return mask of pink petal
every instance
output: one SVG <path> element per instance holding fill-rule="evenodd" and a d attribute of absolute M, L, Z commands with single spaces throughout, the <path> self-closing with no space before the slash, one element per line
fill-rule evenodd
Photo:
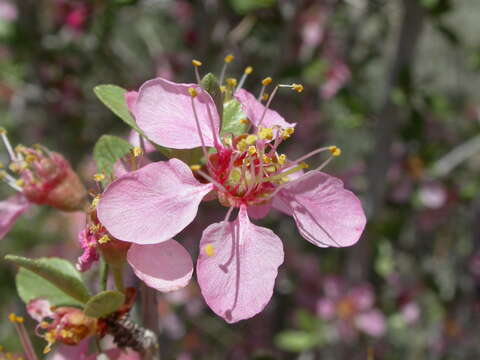
<path fill-rule="evenodd" d="M 163 292 L 173 291 L 181 288 L 187 285 L 191 278 L 193 271 L 193 263 L 189 253 L 181 244 L 172 239 L 159 244 L 147 245 L 132 245 L 128 251 L 127 259 L 133 270 L 136 275 L 149 286 Z"/>
<path fill-rule="evenodd" d="M 261 219 L 268 215 L 269 212 L 272 206 L 271 201 L 267 203 L 262 205 L 252 206 L 248 206 L 248 216 L 254 219 Z"/>
<path fill-rule="evenodd" d="M 128 137 L 128 142 L 133 146 L 141 147 L 140 139 L 140 135 L 134 130 L 131 130 Z M 151 142 L 146 139 L 144 139 L 145 154 L 146 153 L 148 154 L 157 150 L 155 147 Z"/>
<path fill-rule="evenodd" d="M 135 109 L 135 115 L 138 126 L 142 129 L 150 140 L 164 147 L 180 149 L 188 149 L 202 146 L 198 132 L 192 107 L 192 99 L 188 92 L 189 87 L 195 88 L 198 94 L 194 100 L 201 130 L 206 146 L 214 146 L 214 138 L 219 132 L 220 120 L 214 102 L 208 93 L 204 91 L 196 84 L 179 84 L 160 78 L 145 82 L 140 89 Z"/>
<path fill-rule="evenodd" d="M 259 124 L 265 109 L 264 105 L 256 99 L 254 95 L 244 89 L 241 89 L 235 92 L 235 97 L 241 104 L 243 112 L 247 115 L 248 119 L 256 126 Z M 296 124 L 286 122 L 284 118 L 275 111 L 270 109 L 268 109 L 260 126 L 267 127 L 272 127 L 276 125 L 282 128 L 294 127 Z"/>
<path fill-rule="evenodd" d="M 286 185 L 284 189 L 279 192 L 279 196 L 282 203 L 289 206 L 301 235 L 307 240 L 315 245 L 322 247 L 334 246 L 341 247 L 353 245 L 359 240 L 366 223 L 366 218 L 360 200 L 349 190 L 344 189 L 342 181 L 319 171 L 311 171 L 302 177 Z"/>
<path fill-rule="evenodd" d="M 172 159 L 166 162 L 159 162 L 150 164 L 138 170 L 125 175 L 110 184 L 102 196 L 98 208 L 98 216 L 100 221 L 116 239 L 139 244 L 150 244 L 159 243 L 170 239 L 186 227 L 195 218 L 200 201 L 212 188 L 212 184 L 202 184 L 195 179 L 189 167 L 178 159 Z"/>
<path fill-rule="evenodd" d="M 89 340 L 88 338 L 81 341 L 78 345 L 74 346 L 66 345 L 62 344 L 58 347 L 50 358 L 50 360 L 73 360 L 71 359 L 80 360 L 85 360 L 96 359 L 96 355 L 88 356 L 89 344 Z"/>
<path fill-rule="evenodd" d="M 126 93 L 125 94 L 125 100 L 127 104 L 127 106 L 130 112 L 134 117 L 135 115 L 136 104 L 138 97 L 138 92 L 136 91 L 130 91 Z"/>
<path fill-rule="evenodd" d="M 355 319 L 355 324 L 359 330 L 360 330 L 371 336 L 376 337 L 380 337 L 385 333 L 386 329 L 386 323 L 384 315 L 380 311 L 376 310 L 372 310 L 365 313 L 358 315 Z"/>
<path fill-rule="evenodd" d="M 5 200 L 0 202 L 0 239 L 2 239 L 10 230 L 13 226 L 17 218 L 25 212 L 30 206 L 30 204 L 26 198 L 21 194 L 16 195 L 12 196 Z"/>
<path fill-rule="evenodd" d="M 50 317 L 54 314 L 51 310 L 51 305 L 48 300 L 47 300 L 40 298 L 36 298 L 38 299 L 31 300 L 27 305 L 27 311 L 30 316 L 31 317 L 38 322 L 40 322 L 46 317 Z"/>
<path fill-rule="evenodd" d="M 252 317 L 263 310 L 272 296 L 277 270 L 283 261 L 283 246 L 280 239 L 270 230 L 253 224 L 249 221 L 246 208 L 242 206 L 238 218 L 233 222 L 223 222 L 211 224 L 204 232 L 200 244 L 200 252 L 197 264 L 197 276 L 201 291 L 207 303 L 216 314 L 224 318 L 229 324 Z"/>

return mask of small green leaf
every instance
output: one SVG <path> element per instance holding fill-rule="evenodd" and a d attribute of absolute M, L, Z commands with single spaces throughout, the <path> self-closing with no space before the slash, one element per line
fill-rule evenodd
<path fill-rule="evenodd" d="M 125 100 L 125 95 L 128 91 L 116 85 L 98 85 L 93 89 L 95 94 L 102 102 L 105 105 L 128 125 L 141 134 L 144 135 L 142 130 L 138 127 L 135 121 L 131 115 Z"/>
<path fill-rule="evenodd" d="M 124 294 L 118 291 L 102 291 L 94 296 L 90 298 L 90 299 L 85 306 L 84 311 L 87 316 L 94 317 L 98 318 L 107 316 L 112 313 L 119 309 L 124 302 L 125 298 Z"/>
<path fill-rule="evenodd" d="M 241 134 L 246 132 L 248 125 L 241 122 L 241 120 L 247 118 L 244 112 L 242 111 L 240 103 L 236 100 L 231 100 L 224 104 L 224 109 L 222 125 L 221 135 L 231 133 L 237 136 Z"/>
<path fill-rule="evenodd" d="M 217 78 L 211 73 L 207 73 L 202 79 L 200 84 L 203 89 L 208 92 L 214 101 L 219 115 L 221 118 L 223 115 L 223 97 Z"/>
<path fill-rule="evenodd" d="M 102 135 L 95 145 L 93 155 L 99 172 L 104 174 L 108 177 L 113 176 L 113 166 L 116 161 L 120 159 L 126 155 L 131 151 L 132 147 L 128 142 L 118 137 L 109 135 Z"/>
<path fill-rule="evenodd" d="M 34 273 L 48 282 L 53 286 L 70 297 L 81 303 L 86 303 L 90 297 L 89 291 L 85 285 L 79 272 L 75 269 L 73 265 L 67 261 L 59 258 L 50 258 L 30 259 L 23 257 L 12 255 L 7 255 L 5 259 Z M 22 289 L 24 290 L 22 299 L 27 298 L 31 295 L 24 291 L 29 289 Z"/>
<path fill-rule="evenodd" d="M 310 349 L 315 346 L 319 343 L 319 339 L 314 335 L 316 334 L 303 331 L 291 330 L 287 330 L 280 333 L 275 337 L 275 343 L 277 347 L 283 350 L 293 352 L 301 352 Z"/>
<path fill-rule="evenodd" d="M 18 294 L 22 300 L 27 304 L 32 300 L 39 298 L 45 299 L 49 301 L 52 306 L 71 306 L 82 307 L 83 304 L 63 292 L 50 282 L 30 271 L 22 268 L 18 272 L 15 279 Z"/>

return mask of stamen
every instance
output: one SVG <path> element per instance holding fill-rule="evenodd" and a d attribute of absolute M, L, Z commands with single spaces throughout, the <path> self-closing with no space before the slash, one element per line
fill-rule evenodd
<path fill-rule="evenodd" d="M 272 82 L 272 78 L 271 77 L 267 77 L 262 80 L 262 87 L 259 95 L 257 99 L 258 101 L 262 101 L 260 100 L 264 99 L 264 92 L 267 86 Z"/>
<path fill-rule="evenodd" d="M 321 170 L 329 164 L 332 160 L 334 156 L 335 155 L 332 155 L 319 166 L 312 171 L 319 171 Z"/>
<path fill-rule="evenodd" d="M 290 127 L 285 129 L 284 129 L 281 134 L 281 136 L 283 139 L 284 140 L 288 139 L 294 132 L 294 128 Z"/>
<path fill-rule="evenodd" d="M 25 328 L 24 323 L 24 318 L 11 313 L 9 317 L 10 322 L 13 324 L 18 335 L 23 348 L 28 359 L 29 360 L 38 360 L 34 350 L 28 334 Z"/>
<path fill-rule="evenodd" d="M 272 92 L 265 107 L 260 120 L 258 124 L 257 125 L 257 130 L 262 125 L 264 118 L 268 109 L 269 109 L 271 102 L 276 94 L 278 90 L 279 87 L 281 87 L 281 85 L 277 85 Z"/>
<path fill-rule="evenodd" d="M 17 180 L 10 175 L 5 171 L 0 171 L 0 180 L 4 181 L 4 182 L 15 190 L 19 192 L 21 192 L 24 190 L 16 184 Z"/>
<path fill-rule="evenodd" d="M 105 244 L 109 242 L 110 241 L 111 241 L 110 237 L 107 235 L 103 235 L 99 240 L 98 238 L 98 243 L 101 244 Z"/>
<path fill-rule="evenodd" d="M 257 136 L 255 135 L 248 135 L 245 140 L 247 144 L 248 145 L 252 145 L 256 142 L 257 138 Z"/>
<path fill-rule="evenodd" d="M 229 221 L 230 216 L 234 208 L 232 205 L 227 212 L 227 213 L 224 220 L 225 222 Z"/>
<path fill-rule="evenodd" d="M 329 149 L 332 155 L 336 157 L 341 155 L 341 149 L 336 146 L 330 146 Z"/>
<path fill-rule="evenodd" d="M 101 181 L 105 180 L 105 175 L 101 173 L 96 173 L 98 174 L 94 174 L 93 178 L 95 182 L 103 182 Z"/>
<path fill-rule="evenodd" d="M 143 151 L 141 147 L 135 146 L 137 147 L 133 147 L 132 152 L 133 156 L 136 158 L 141 156 L 142 154 L 143 156 Z"/>
<path fill-rule="evenodd" d="M 18 160 L 9 141 L 7 136 L 7 132 L 5 128 L 0 127 L 0 137 L 1 137 L 3 142 L 12 161 L 14 161 L 14 162 Z"/>
<path fill-rule="evenodd" d="M 228 54 L 230 55 L 225 56 L 224 60 L 224 64 L 222 68 L 220 77 L 219 82 L 219 84 L 223 84 L 224 77 L 229 63 L 230 63 L 234 60 L 234 56 L 232 54 Z"/>
<path fill-rule="evenodd" d="M 100 196 L 98 194 L 97 197 L 96 195 L 92 201 L 91 205 L 93 209 L 96 209 L 100 200 Z"/>
<path fill-rule="evenodd" d="M 270 181 L 275 181 L 280 180 L 284 177 L 292 174 L 301 170 L 305 169 L 309 167 L 308 164 L 302 162 L 298 165 L 288 170 L 269 177 L 263 179 L 263 182 Z"/>
<path fill-rule="evenodd" d="M 197 80 L 197 83 L 200 84 L 201 80 L 200 74 L 198 69 L 201 65 L 202 67 L 202 62 L 198 60 L 193 59 L 192 61 L 192 65 L 194 66 L 195 75 Z"/>
<path fill-rule="evenodd" d="M 269 95 L 268 93 L 264 93 L 261 98 L 260 101 L 263 102 L 267 101 L 269 99 Z"/>
<path fill-rule="evenodd" d="M 257 151 L 256 147 L 252 145 L 248 147 L 248 151 L 249 155 L 254 155 Z"/>
<path fill-rule="evenodd" d="M 227 193 L 228 192 L 226 188 L 221 184 L 208 175 L 202 171 L 201 170 L 197 170 L 196 172 L 207 180 L 209 181 L 222 191 Z"/>
<path fill-rule="evenodd" d="M 236 91 L 237 91 L 242 88 L 248 75 L 249 75 L 253 72 L 253 68 L 251 66 L 247 66 L 249 67 L 246 67 L 238 85 L 236 89 Z"/>
<path fill-rule="evenodd" d="M 272 140 L 273 138 L 273 132 L 272 128 L 268 128 L 258 127 L 258 135 L 260 139 L 265 140 Z"/>
<path fill-rule="evenodd" d="M 319 153 L 326 151 L 333 151 L 330 149 L 334 147 L 333 146 L 329 146 L 327 147 L 323 147 L 315 150 L 291 162 L 295 164 L 305 160 Z"/>
<path fill-rule="evenodd" d="M 203 136 L 201 129 L 194 101 L 194 99 L 197 95 L 195 88 L 189 88 L 188 91 L 191 97 L 191 103 L 193 111 L 197 129 L 198 135 L 199 135 L 202 146 L 202 150 L 206 161 L 208 162 L 208 154 Z"/>
<path fill-rule="evenodd" d="M 195 165 L 191 165 L 190 168 L 192 171 L 197 171 L 201 169 L 201 165 L 197 164 L 193 164 Z"/>

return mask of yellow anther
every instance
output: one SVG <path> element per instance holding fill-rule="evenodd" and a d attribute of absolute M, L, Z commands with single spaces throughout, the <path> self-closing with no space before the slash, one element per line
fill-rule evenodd
<path fill-rule="evenodd" d="M 193 59 L 192 61 L 192 65 L 196 67 L 198 67 L 202 66 L 202 62 L 198 60 Z"/>
<path fill-rule="evenodd" d="M 283 130 L 281 135 L 284 140 L 288 139 L 294 132 L 294 128 L 287 128 Z"/>
<path fill-rule="evenodd" d="M 43 329 L 47 329 L 50 325 L 48 322 L 44 321 L 43 321 L 39 323 L 39 327 Z"/>
<path fill-rule="evenodd" d="M 111 240 L 109 236 L 107 235 L 103 235 L 99 240 L 98 238 L 98 243 L 100 244 L 104 244 L 109 242 Z"/>
<path fill-rule="evenodd" d="M 226 82 L 230 87 L 235 87 L 237 84 L 237 79 L 235 78 L 228 78 L 227 77 Z"/>
<path fill-rule="evenodd" d="M 134 148 L 133 146 L 132 153 L 134 157 L 138 157 L 142 155 L 143 154 L 143 150 L 140 147 L 136 146 Z"/>
<path fill-rule="evenodd" d="M 300 93 L 304 90 L 304 89 L 303 85 L 299 84 L 294 84 L 296 83 L 292 84 L 292 89 L 297 92 Z"/>
<path fill-rule="evenodd" d="M 284 165 L 286 161 L 286 155 L 284 154 L 280 154 L 282 155 L 278 156 L 278 162 L 280 165 Z"/>
<path fill-rule="evenodd" d="M 257 136 L 255 135 L 248 135 L 245 140 L 248 146 L 249 145 L 253 145 L 257 140 Z"/>
<path fill-rule="evenodd" d="M 23 187 L 25 185 L 25 181 L 23 179 L 20 179 L 16 180 L 15 184 L 19 187 Z"/>
<path fill-rule="evenodd" d="M 92 224 L 89 228 L 90 232 L 94 234 L 98 232 L 100 228 L 100 224 Z"/>
<path fill-rule="evenodd" d="M 272 128 L 260 128 L 258 132 L 259 137 L 262 139 L 272 140 L 273 138 L 273 132 Z"/>
<path fill-rule="evenodd" d="M 94 199 L 93 199 L 91 204 L 94 209 L 97 208 L 100 198 L 101 197 L 97 195 L 97 197 L 96 195 Z"/>
<path fill-rule="evenodd" d="M 188 92 L 192 98 L 196 97 L 197 96 L 197 92 L 195 88 L 191 87 L 189 89 L 188 87 Z"/>
<path fill-rule="evenodd" d="M 17 316 L 13 313 L 10 313 L 8 317 L 9 321 L 12 323 L 23 323 L 25 318 Z"/>
<path fill-rule="evenodd" d="M 247 125 L 251 123 L 250 122 L 247 118 L 242 118 L 241 120 L 240 118 L 240 123 L 243 124 Z"/>
<path fill-rule="evenodd" d="M 224 61 L 226 63 L 230 63 L 234 60 L 234 56 L 231 54 L 227 54 L 229 55 L 225 56 Z"/>
<path fill-rule="evenodd" d="M 25 161 L 29 164 L 31 164 L 37 160 L 37 157 L 36 156 L 32 154 L 28 154 L 25 158 Z"/>
<path fill-rule="evenodd" d="M 64 338 L 69 338 L 73 337 L 74 333 L 71 331 L 66 329 L 62 329 L 60 332 L 60 336 L 62 336 Z"/>
<path fill-rule="evenodd" d="M 255 146 L 252 145 L 248 147 L 248 152 L 250 155 L 254 155 L 257 151 Z"/>
<path fill-rule="evenodd" d="M 223 94 L 226 90 L 226 86 L 222 85 L 220 86 L 220 90 Z"/>
<path fill-rule="evenodd" d="M 262 96 L 261 101 L 267 101 L 269 97 L 269 94 L 268 93 L 264 93 Z"/>
<path fill-rule="evenodd" d="M 105 181 L 105 175 L 101 173 L 98 173 L 93 176 L 94 181 L 99 182 L 103 181 L 104 179 Z"/>
<path fill-rule="evenodd" d="M 271 77 L 267 77 L 262 80 L 262 84 L 263 86 L 267 86 L 273 81 Z"/>
<path fill-rule="evenodd" d="M 309 165 L 307 163 L 303 162 L 302 162 L 298 165 L 303 169 L 308 169 L 309 167 Z"/>
<path fill-rule="evenodd" d="M 245 139 L 240 140 L 237 144 L 237 148 L 238 150 L 243 152 L 243 151 L 247 150 L 247 144 Z"/>
<path fill-rule="evenodd" d="M 341 149 L 336 146 L 330 146 L 329 149 L 330 153 L 331 151 L 332 156 L 335 156 L 336 157 L 341 155 Z"/>
<path fill-rule="evenodd" d="M 15 173 L 20 171 L 21 170 L 21 166 L 17 163 L 10 163 L 9 165 L 9 169 L 13 172 Z"/>
<path fill-rule="evenodd" d="M 264 164 L 268 164 L 272 162 L 270 161 L 272 161 L 270 157 L 264 154 L 262 157 L 262 160 Z"/>
<path fill-rule="evenodd" d="M 207 256 L 211 257 L 212 256 L 215 254 L 215 250 L 212 244 L 207 244 L 204 248 L 204 250 Z"/>
<path fill-rule="evenodd" d="M 201 165 L 197 164 L 193 164 L 195 165 L 191 165 L 190 168 L 192 171 L 197 171 L 201 169 Z"/>
<path fill-rule="evenodd" d="M 274 166 L 272 165 L 265 168 L 265 170 L 269 173 L 273 173 L 277 171 L 277 168 Z"/>
<path fill-rule="evenodd" d="M 247 66 L 244 71 L 244 74 L 248 75 L 252 73 L 253 71 L 253 67 L 249 66 Z"/>
<path fill-rule="evenodd" d="M 6 135 L 7 133 L 6 129 L 2 127 L 0 127 L 0 135 Z"/>

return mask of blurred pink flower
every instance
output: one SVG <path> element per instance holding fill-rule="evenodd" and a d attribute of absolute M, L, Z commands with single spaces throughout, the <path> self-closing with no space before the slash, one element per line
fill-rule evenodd
<path fill-rule="evenodd" d="M 292 162 L 277 152 L 277 147 L 293 133 L 295 124 L 288 123 L 275 111 L 268 109 L 251 94 L 241 88 L 234 94 L 253 127 L 253 133 L 220 140 L 220 119 L 214 102 L 208 93 L 195 84 L 178 84 L 159 78 L 146 82 L 140 89 L 136 99 L 130 94 L 127 103 L 138 125 L 153 142 L 165 147 L 179 149 L 202 147 L 207 164 L 190 167 L 178 159 L 153 163 L 119 178 L 107 188 L 100 201 L 98 215 L 101 222 L 115 238 L 142 246 L 145 250 L 136 257 L 135 266 L 147 271 L 156 261 L 148 248 L 156 244 L 167 242 L 186 227 L 196 216 L 200 202 L 208 194 L 216 196 L 221 204 L 229 208 L 225 221 L 212 224 L 204 231 L 200 243 L 200 254 L 197 263 L 197 275 L 203 296 L 214 312 L 230 323 L 254 316 L 266 306 L 272 294 L 278 266 L 283 262 L 283 249 L 281 241 L 271 230 L 251 224 L 249 217 L 263 218 L 272 207 L 294 217 L 301 236 L 320 247 L 353 245 L 360 237 L 366 222 L 361 204 L 354 194 L 344 188 L 341 181 L 317 170 L 311 171 L 303 175 L 304 159 L 323 151 L 330 151 L 333 156 L 341 151 L 335 147 L 322 148 Z M 238 218 L 232 222 L 228 221 L 234 208 L 239 209 Z M 209 155 L 207 147 L 217 151 Z M 149 285 L 158 288 L 153 280 Z"/>
<path fill-rule="evenodd" d="M 86 190 L 75 172 L 71 168 L 69 163 L 62 155 L 50 151 L 44 147 L 39 146 L 34 149 L 21 146 L 13 148 L 7 137 L 5 129 L 0 128 L 0 136 L 10 157 L 11 162 L 8 166 L 8 170 L 0 170 L 0 180 L 2 180 L 14 190 L 17 191 L 17 195 L 12 196 L 6 200 L 0 202 L 0 239 L 4 237 L 10 230 L 18 217 L 26 211 L 31 204 L 48 205 L 60 210 L 70 212 L 81 210 L 85 204 Z"/>
<path fill-rule="evenodd" d="M 0 0 L 0 20 L 2 20 L 8 22 L 12 22 L 16 20 L 18 16 L 17 8 L 16 7 L 12 2 L 3 0 Z"/>
<path fill-rule="evenodd" d="M 347 341 L 355 338 L 357 330 L 363 332 L 369 336 L 378 337 L 382 336 L 386 330 L 386 324 L 384 315 L 377 309 L 373 307 L 375 298 L 371 285 L 362 285 L 347 289 L 342 280 L 338 277 L 328 276 L 323 280 L 324 288 L 324 297 L 320 298 L 317 303 L 317 315 L 325 321 L 334 323 L 341 338 Z"/>

